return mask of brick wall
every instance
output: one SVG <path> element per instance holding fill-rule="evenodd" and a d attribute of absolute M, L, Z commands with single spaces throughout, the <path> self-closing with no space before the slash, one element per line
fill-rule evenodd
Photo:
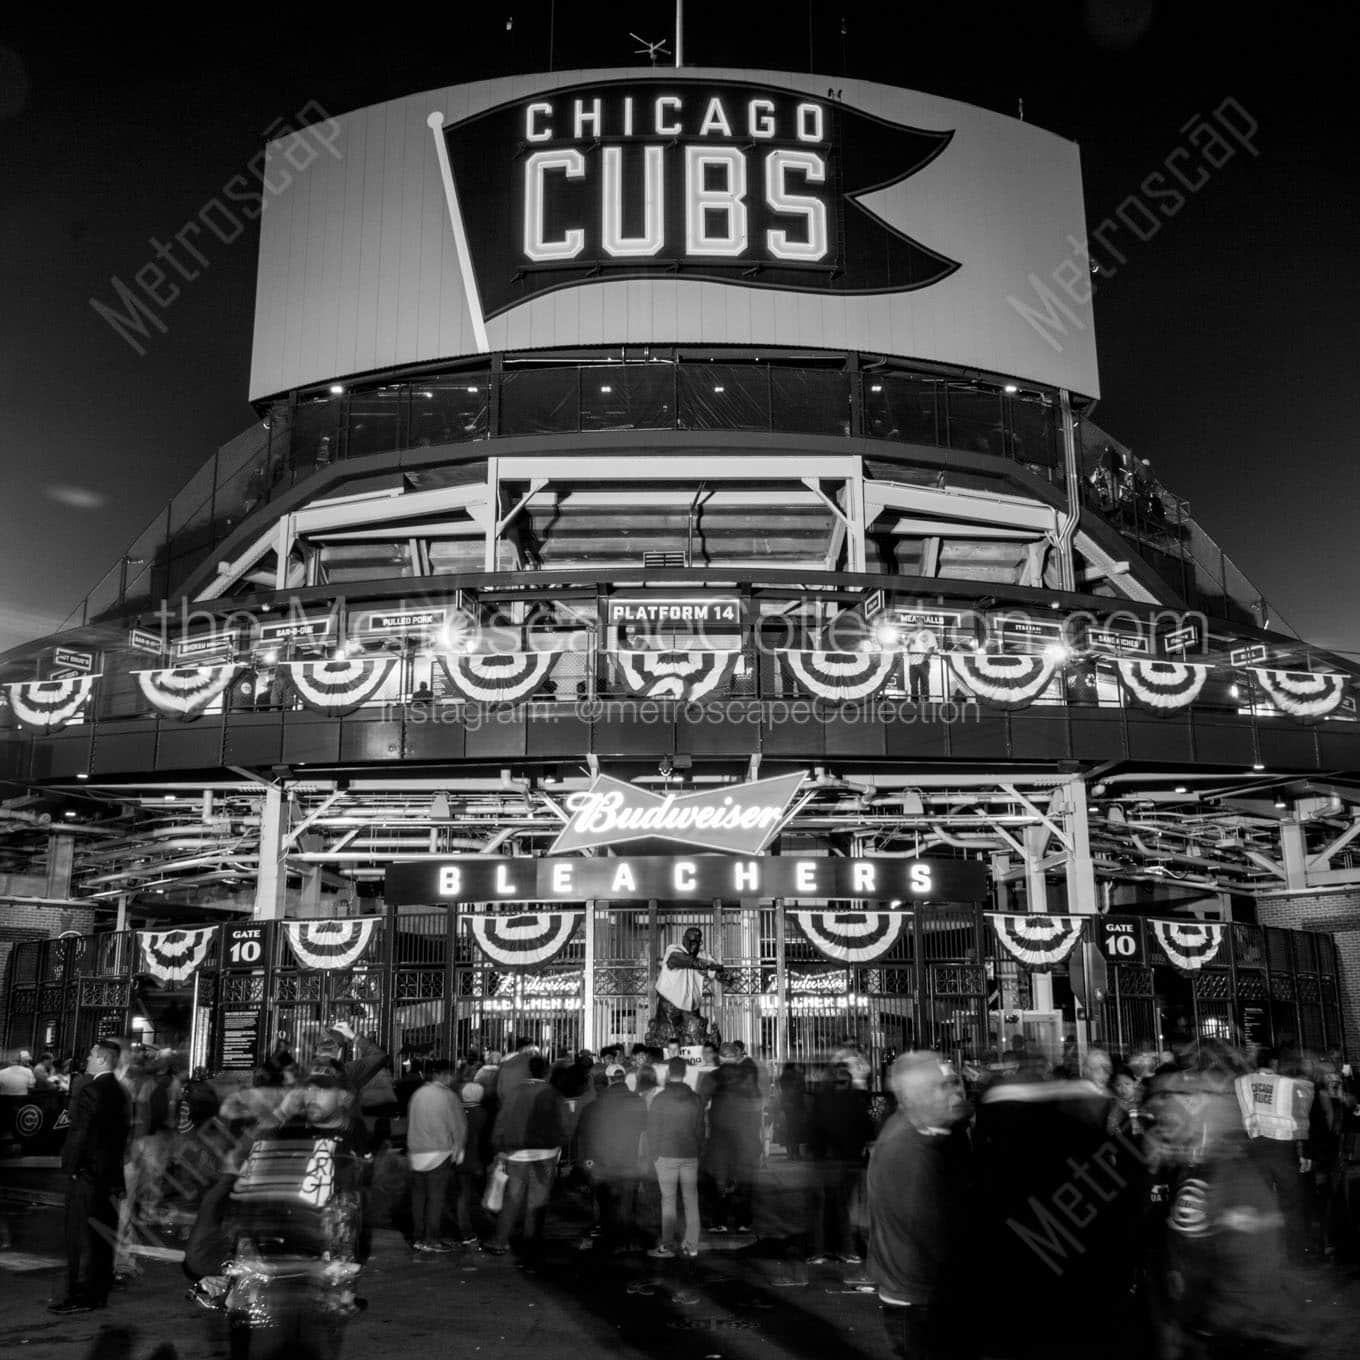
<path fill-rule="evenodd" d="M 1266 896 L 1257 898 L 1257 915 L 1261 925 L 1322 931 L 1331 934 L 1336 943 L 1340 973 L 1339 991 L 1346 1034 L 1347 1056 L 1353 1060 L 1360 1056 L 1360 888 L 1329 892 Z"/>
<path fill-rule="evenodd" d="M 54 938 L 69 930 L 85 934 L 94 933 L 95 912 L 92 908 L 22 904 L 0 900 L 0 1034 L 3 1034 L 8 1002 L 10 957 L 15 944 L 23 941 Z"/>

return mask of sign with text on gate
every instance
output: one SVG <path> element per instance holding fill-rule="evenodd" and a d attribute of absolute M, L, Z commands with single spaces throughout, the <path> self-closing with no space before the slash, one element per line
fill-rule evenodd
<path fill-rule="evenodd" d="M 943 859 L 750 857 L 718 855 L 577 858 L 503 858 L 475 856 L 395 864 L 386 873 L 385 898 L 389 905 L 449 905 L 461 903 L 676 899 L 699 901 L 742 898 L 874 901 L 878 911 L 928 902 L 975 902 L 986 898 L 990 876 L 981 862 Z"/>
<path fill-rule="evenodd" d="M 586 791 L 572 794 L 565 801 L 570 820 L 549 849 L 550 854 L 592 849 L 620 843 L 662 839 L 707 849 L 750 854 L 763 850 L 786 820 L 806 777 L 801 773 L 692 792 L 657 794 L 605 775 L 598 775 Z"/>

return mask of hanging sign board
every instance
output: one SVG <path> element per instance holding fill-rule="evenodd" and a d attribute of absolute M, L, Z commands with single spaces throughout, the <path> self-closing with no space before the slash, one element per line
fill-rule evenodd
<path fill-rule="evenodd" d="M 75 675 L 88 675 L 93 673 L 95 661 L 94 653 L 89 651 L 59 647 L 55 649 L 51 678 L 65 678 Z"/>
<path fill-rule="evenodd" d="M 1167 633 L 1163 639 L 1163 649 L 1169 653 L 1184 653 L 1199 646 L 1200 642 L 1200 635 L 1198 625 L 1191 624 Z"/>
<path fill-rule="evenodd" d="M 1139 964 L 1145 962 L 1142 922 L 1139 918 L 1127 918 L 1107 917 L 1100 920 L 1098 938 L 1102 955 L 1108 963 Z"/>
<path fill-rule="evenodd" d="M 1263 644 L 1235 648 L 1229 652 L 1229 662 L 1233 667 L 1242 668 L 1265 662 L 1268 656 L 1268 648 Z"/>
<path fill-rule="evenodd" d="M 174 657 L 177 663 L 205 664 L 214 659 L 229 658 L 235 654 L 240 640 L 239 631 L 233 630 L 227 632 L 203 634 L 179 639 L 175 644 Z"/>
<path fill-rule="evenodd" d="M 130 649 L 159 656 L 165 651 L 165 645 L 162 636 L 144 629 L 134 628 L 129 630 L 128 645 Z"/>
<path fill-rule="evenodd" d="M 833 899 L 868 900 L 904 908 L 926 901 L 982 901 L 988 892 L 989 872 L 981 862 L 942 859 L 747 857 L 721 855 L 592 858 L 499 858 L 476 856 L 395 864 L 386 873 L 385 898 L 389 905 L 431 905 L 478 902 L 682 899 L 700 901 L 749 897 L 826 900 Z"/>
<path fill-rule="evenodd" d="M 678 650 L 683 649 L 733 651 L 741 649 L 743 614 L 740 598 L 733 596 L 707 596 L 673 597 L 648 594 L 643 596 L 609 598 L 606 602 L 607 637 L 612 650 Z"/>
<path fill-rule="evenodd" d="M 1115 655 L 1141 655 L 1146 656 L 1151 654 L 1150 640 L 1142 635 L 1107 629 L 1089 629 L 1086 635 L 1088 644 L 1092 650 Z"/>

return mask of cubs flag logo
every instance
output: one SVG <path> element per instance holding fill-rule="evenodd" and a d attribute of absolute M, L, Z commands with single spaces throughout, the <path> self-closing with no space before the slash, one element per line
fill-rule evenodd
<path fill-rule="evenodd" d="M 928 244 L 914 240 L 868 205 L 866 199 L 920 171 L 946 149 L 954 131 L 898 125 L 839 102 L 740 81 L 675 79 L 668 81 L 601 81 L 541 92 L 447 125 L 442 111 L 428 115 L 468 294 L 481 323 L 552 289 L 659 274 L 764 288 L 848 294 L 905 292 L 934 284 L 961 267 Z"/>

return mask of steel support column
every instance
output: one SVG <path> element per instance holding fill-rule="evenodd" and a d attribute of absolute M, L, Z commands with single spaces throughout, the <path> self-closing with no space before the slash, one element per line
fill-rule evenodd
<path fill-rule="evenodd" d="M 283 918 L 285 910 L 287 874 L 285 865 L 286 801 L 281 784 L 270 784 L 266 789 L 261 807 L 259 839 L 259 860 L 255 898 L 252 916 L 254 920 L 278 920 Z"/>

